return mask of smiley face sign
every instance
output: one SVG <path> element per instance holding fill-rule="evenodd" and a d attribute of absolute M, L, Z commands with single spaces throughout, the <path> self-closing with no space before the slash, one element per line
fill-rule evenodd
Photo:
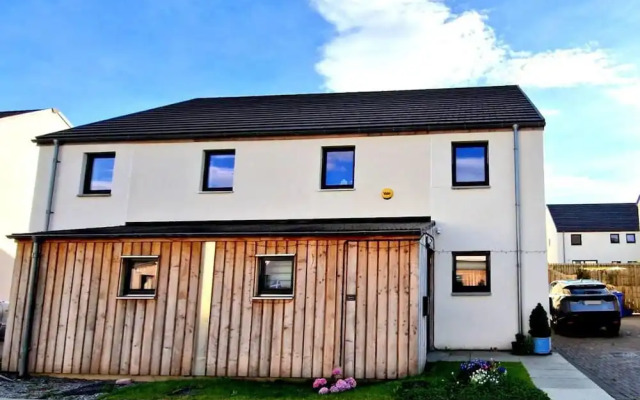
<path fill-rule="evenodd" d="M 381 195 L 383 199 L 388 200 L 392 198 L 394 194 L 394 191 L 390 188 L 385 188 L 383 189 L 382 190 Z"/>

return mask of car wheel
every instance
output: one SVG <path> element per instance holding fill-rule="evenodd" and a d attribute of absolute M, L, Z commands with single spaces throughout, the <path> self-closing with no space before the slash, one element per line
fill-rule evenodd
<path fill-rule="evenodd" d="M 606 331 L 609 336 L 614 337 L 619 336 L 620 329 L 620 325 L 618 324 L 616 325 L 609 325 L 606 327 Z"/>

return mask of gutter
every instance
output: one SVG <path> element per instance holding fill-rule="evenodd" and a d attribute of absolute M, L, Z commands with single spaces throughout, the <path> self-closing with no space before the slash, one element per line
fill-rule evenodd
<path fill-rule="evenodd" d="M 513 127 L 514 153 L 514 171 L 515 217 L 516 241 L 516 259 L 517 281 L 517 305 L 518 327 L 518 333 L 523 335 L 523 315 L 522 292 L 523 287 L 522 282 L 522 242 L 521 212 L 520 173 L 520 134 L 518 124 L 514 124 Z"/>

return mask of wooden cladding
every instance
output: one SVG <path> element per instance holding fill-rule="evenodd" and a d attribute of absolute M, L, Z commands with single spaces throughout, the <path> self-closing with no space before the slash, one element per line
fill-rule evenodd
<path fill-rule="evenodd" d="M 53 241 L 42 243 L 28 371 L 39 373 L 173 376 L 192 375 L 255 377 L 327 377 L 335 366 L 343 366 L 345 374 L 359 378 L 386 379 L 418 373 L 418 240 L 349 240 L 305 238 L 280 240 L 234 239 L 225 240 L 93 241 Z M 14 372 L 17 368 L 22 330 L 25 324 L 26 289 L 30 268 L 32 243 L 25 241 L 19 243 L 10 302 L 11 306 L 2 360 L 2 370 Z M 152 299 L 118 299 L 121 258 L 125 255 L 151 255 L 159 257 L 157 296 Z M 277 299 L 256 297 L 257 254 L 295 254 L 293 298 Z"/>

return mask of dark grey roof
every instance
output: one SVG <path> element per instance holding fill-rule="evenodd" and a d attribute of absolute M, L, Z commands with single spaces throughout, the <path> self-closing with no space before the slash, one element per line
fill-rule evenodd
<path fill-rule="evenodd" d="M 38 142 L 47 143 L 56 138 L 66 142 L 121 141 L 174 139 L 207 139 L 241 137 L 260 137 L 274 135 L 294 135 L 397 132 L 423 130 L 493 129 L 510 128 L 516 123 L 523 127 L 544 127 L 545 120 L 521 89 L 517 86 L 490 87 L 338 93 L 212 98 L 200 98 L 72 128 L 38 137 Z"/>
<path fill-rule="evenodd" d="M 222 237 L 259 235 L 264 236 L 309 235 L 315 236 L 322 235 L 372 235 L 376 234 L 393 235 L 419 235 L 430 227 L 431 217 L 395 217 L 391 218 L 320 219 L 306 220 L 258 220 L 236 221 L 191 221 L 169 222 L 132 222 L 119 226 L 14 234 L 8 237 L 13 238 L 28 238 L 34 236 L 46 238 L 80 238 L 103 237 Z"/>
<path fill-rule="evenodd" d="M 640 231 L 638 210 L 638 206 L 634 203 L 608 203 L 606 204 L 562 204 L 548 205 L 549 210 L 555 224 L 558 232 L 609 232 Z"/>
<path fill-rule="evenodd" d="M 39 110 L 17 110 L 15 111 L 0 111 L 0 119 L 3 118 L 16 115 L 33 112 Z"/>

